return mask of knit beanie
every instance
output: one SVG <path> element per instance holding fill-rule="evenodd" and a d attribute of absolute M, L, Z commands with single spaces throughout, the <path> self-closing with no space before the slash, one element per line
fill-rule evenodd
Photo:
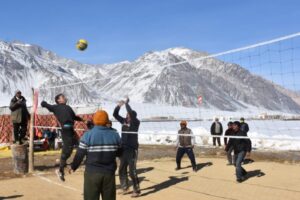
<path fill-rule="evenodd" d="M 94 114 L 93 119 L 93 121 L 94 125 L 99 126 L 106 126 L 107 122 L 108 124 L 109 118 L 107 112 L 103 110 L 99 110 Z"/>

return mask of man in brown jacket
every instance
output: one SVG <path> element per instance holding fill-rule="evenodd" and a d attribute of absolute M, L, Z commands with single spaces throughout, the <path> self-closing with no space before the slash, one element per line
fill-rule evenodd
<path fill-rule="evenodd" d="M 18 143 L 17 142 L 22 145 L 24 137 L 26 136 L 28 120 L 30 119 L 30 115 L 27 109 L 26 104 L 26 100 L 22 95 L 21 91 L 17 90 L 14 97 L 12 99 L 9 107 L 11 111 L 11 119 L 13 124 L 14 134 L 14 143 Z"/>
<path fill-rule="evenodd" d="M 193 170 L 195 173 L 197 170 L 197 168 L 194 154 L 193 150 L 195 142 L 195 138 L 191 129 L 187 128 L 187 122 L 185 121 L 181 121 L 180 124 L 181 128 L 178 132 L 177 147 L 177 151 L 176 160 L 177 166 L 176 170 L 182 169 L 181 168 L 181 160 L 185 153 L 186 154 L 187 154 L 191 162 Z"/>

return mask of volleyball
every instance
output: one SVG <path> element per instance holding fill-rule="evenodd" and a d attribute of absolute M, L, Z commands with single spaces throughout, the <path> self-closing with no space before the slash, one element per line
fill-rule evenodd
<path fill-rule="evenodd" d="M 88 43 L 85 39 L 82 39 L 78 40 L 78 42 L 76 44 L 77 49 L 81 51 L 83 51 L 88 47 Z"/>

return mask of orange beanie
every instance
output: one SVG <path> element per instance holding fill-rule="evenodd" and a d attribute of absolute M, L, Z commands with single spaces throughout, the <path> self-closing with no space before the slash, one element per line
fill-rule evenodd
<path fill-rule="evenodd" d="M 187 121 L 183 120 L 180 122 L 180 125 L 185 125 L 186 126 L 187 125 Z"/>
<path fill-rule="evenodd" d="M 106 126 L 107 122 L 108 124 L 109 118 L 107 112 L 103 110 L 99 110 L 94 114 L 93 119 L 94 126 L 95 125 Z"/>

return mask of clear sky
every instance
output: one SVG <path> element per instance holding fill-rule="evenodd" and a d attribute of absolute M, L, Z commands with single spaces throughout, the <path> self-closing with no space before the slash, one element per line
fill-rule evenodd
<path fill-rule="evenodd" d="M 1 4 L 0 21 L 0 39 L 7 41 L 18 40 L 28 43 L 37 44 L 62 56 L 70 58 L 87 63 L 112 63 L 124 60 L 132 60 L 148 51 L 180 46 L 214 53 L 266 40 L 300 31 L 300 0 L 294 0 L 209 0 L 108 0 L 104 1 L 98 0 L 2 0 Z M 81 38 L 89 40 L 89 49 L 84 52 L 79 52 L 74 48 L 76 41 Z"/>

